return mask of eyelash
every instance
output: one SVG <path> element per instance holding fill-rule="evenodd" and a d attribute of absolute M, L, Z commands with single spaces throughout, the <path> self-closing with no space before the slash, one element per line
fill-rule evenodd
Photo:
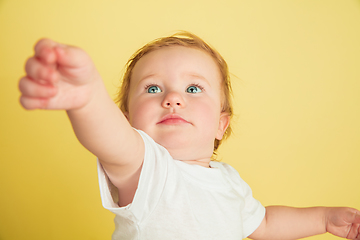
<path fill-rule="evenodd" d="M 154 86 L 156 86 L 160 88 L 160 86 L 156 84 L 149 84 L 144 87 L 146 91 L 147 90 L 151 87 Z"/>
<path fill-rule="evenodd" d="M 159 86 L 156 84 L 149 84 L 145 86 L 145 91 L 146 93 L 150 93 L 149 91 L 149 89 L 153 87 L 156 87 L 161 90 L 158 92 L 162 92 L 162 91 L 160 87 L 161 86 Z M 151 93 L 155 93 L 156 92 L 151 92 Z M 156 93 L 158 93 L 157 91 Z"/>
<path fill-rule="evenodd" d="M 191 86 L 193 86 L 197 87 L 202 91 L 204 91 L 204 86 L 203 88 L 200 84 L 194 83 L 193 84 L 189 84 L 186 88 L 186 89 Z M 159 87 L 161 90 L 160 86 L 157 84 L 149 84 L 144 87 L 146 91 L 147 90 L 151 87 L 154 86 L 155 86 Z"/>
<path fill-rule="evenodd" d="M 195 84 L 190 84 L 186 87 L 189 88 L 190 86 L 194 86 L 197 87 L 202 91 L 204 91 L 204 87 L 203 87 L 199 84 L 197 84 L 193 83 Z"/>

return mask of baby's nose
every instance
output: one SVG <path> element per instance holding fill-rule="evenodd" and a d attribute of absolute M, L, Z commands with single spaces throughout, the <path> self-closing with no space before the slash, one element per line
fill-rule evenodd
<path fill-rule="evenodd" d="M 181 107 L 185 107 L 185 102 L 181 95 L 180 94 L 175 92 L 171 92 L 166 95 L 162 103 L 162 106 L 166 108 L 173 107 L 173 108 L 177 107 L 177 108 Z"/>

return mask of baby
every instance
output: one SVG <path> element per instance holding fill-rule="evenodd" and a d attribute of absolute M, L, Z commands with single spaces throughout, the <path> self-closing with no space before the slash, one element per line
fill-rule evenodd
<path fill-rule="evenodd" d="M 230 96 L 231 90 L 226 62 L 219 53 L 194 34 L 181 32 L 171 36 L 158 39 L 138 50 L 128 62 L 118 100 L 121 111 L 109 96 L 101 78 L 89 56 L 79 48 L 60 44 L 48 39 L 42 39 L 36 44 L 34 56 L 28 59 L 25 66 L 27 75 L 20 80 L 19 87 L 22 94 L 20 101 L 24 109 L 61 109 L 66 110 L 77 138 L 90 151 L 97 156 L 101 196 L 104 207 L 116 214 L 114 239 L 240 239 L 248 237 L 254 239 L 295 239 L 328 232 L 341 237 L 360 240 L 360 211 L 350 208 L 329 208 L 325 207 L 299 208 L 280 206 L 264 207 L 252 197 L 251 189 L 230 165 L 212 160 L 222 140 L 231 134 L 230 122 L 232 114 Z"/>

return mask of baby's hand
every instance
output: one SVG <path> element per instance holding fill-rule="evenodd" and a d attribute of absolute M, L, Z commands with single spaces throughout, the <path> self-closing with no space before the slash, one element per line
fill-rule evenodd
<path fill-rule="evenodd" d="M 34 56 L 27 60 L 25 68 L 27 75 L 19 80 L 19 88 L 22 94 L 20 98 L 20 102 L 25 109 L 60 109 L 69 110 L 81 108 L 87 104 L 91 99 L 96 90 L 97 86 L 101 79 L 93 63 L 88 55 L 81 49 L 74 47 L 60 44 L 48 39 L 43 39 L 36 43 Z"/>
<path fill-rule="evenodd" d="M 337 236 L 349 239 L 360 240 L 360 212 L 355 209 L 349 208 L 328 208 L 326 219 L 326 230 L 331 233 Z"/>

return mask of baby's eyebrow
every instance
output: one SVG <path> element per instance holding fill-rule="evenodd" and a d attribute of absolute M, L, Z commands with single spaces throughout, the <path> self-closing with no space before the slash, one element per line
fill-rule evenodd
<path fill-rule="evenodd" d="M 180 75 L 184 78 L 195 79 L 196 79 L 200 80 L 204 82 L 208 85 L 211 85 L 208 79 L 202 75 L 198 73 L 194 72 L 185 72 Z M 152 73 L 150 74 L 148 74 L 140 78 L 136 85 L 137 86 L 141 85 L 142 83 L 143 82 L 149 79 L 153 78 L 157 78 L 159 75 L 160 74 Z"/>
<path fill-rule="evenodd" d="M 142 82 L 146 80 L 155 77 L 153 76 L 157 76 L 157 74 L 153 73 L 154 74 L 149 74 L 142 77 L 141 77 L 139 81 L 138 80 L 135 86 L 138 87 L 140 85 L 141 85 Z"/>
<path fill-rule="evenodd" d="M 204 81 L 208 84 L 210 85 L 209 81 L 203 76 L 197 73 L 191 72 L 186 72 L 182 75 L 193 77 L 191 78 L 195 78 L 200 79 Z"/>
<path fill-rule="evenodd" d="M 158 74 L 148 74 L 150 75 L 146 75 L 139 80 L 138 83 L 142 82 L 143 81 L 149 79 L 147 78 L 151 78 L 157 75 Z"/>

